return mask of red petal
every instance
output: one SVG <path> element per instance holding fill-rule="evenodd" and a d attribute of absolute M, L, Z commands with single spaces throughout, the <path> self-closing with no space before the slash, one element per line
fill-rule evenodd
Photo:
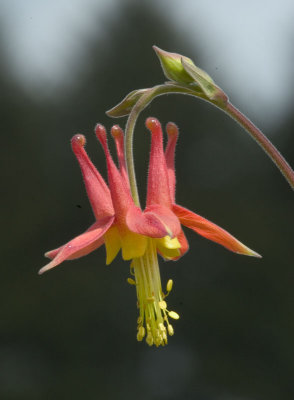
<path fill-rule="evenodd" d="M 88 254 L 100 247 L 104 242 L 104 236 L 102 236 L 96 241 L 95 241 L 86 248 L 84 248 L 68 257 L 67 258 L 66 260 L 73 260 L 79 258 Z M 56 249 L 49 251 L 45 253 L 45 257 L 46 257 L 52 260 L 56 257 L 56 255 L 67 245 L 63 245 Z"/>
<path fill-rule="evenodd" d="M 126 223 L 129 230 L 138 234 L 150 237 L 157 238 L 161 238 L 169 234 L 163 222 L 159 220 L 157 216 L 150 212 L 142 212 L 140 208 L 135 206 L 130 206 L 126 218 Z"/>
<path fill-rule="evenodd" d="M 173 211 L 178 217 L 181 223 L 185 226 L 191 229 L 202 236 L 208 239 L 220 244 L 230 250 L 237 253 L 247 255 L 258 257 L 262 257 L 259 254 L 253 251 L 244 245 L 234 237 L 225 230 L 221 228 L 215 224 L 189 210 L 182 207 L 178 205 L 173 205 Z"/>
<path fill-rule="evenodd" d="M 53 250 L 49 251 L 44 254 L 45 256 L 46 257 L 52 260 L 59 252 L 64 246 L 65 245 L 61 246 Z"/>
<path fill-rule="evenodd" d="M 87 254 L 99 247 L 103 242 L 101 238 L 113 223 L 114 217 L 107 217 L 102 220 L 93 224 L 87 231 L 80 235 L 76 237 L 72 240 L 63 246 L 56 250 L 51 251 L 45 254 L 50 257 L 55 254 L 54 259 L 47 265 L 40 269 L 39 274 L 41 274 L 50 269 L 58 265 L 64 261 L 70 259 L 77 258 Z"/>
<path fill-rule="evenodd" d="M 175 188 L 176 184 L 175 167 L 175 149 L 178 137 L 178 133 L 179 133 L 177 126 L 173 123 L 169 122 L 166 127 L 166 131 L 168 136 L 168 140 L 165 151 L 165 156 L 168 174 L 168 178 L 170 194 L 172 202 L 174 203 L 175 201 Z"/>
<path fill-rule="evenodd" d="M 129 181 L 128 177 L 126 164 L 124 150 L 124 133 L 122 129 L 117 125 L 114 125 L 111 130 L 111 133 L 116 145 L 117 156 L 119 164 L 121 174 L 127 186 L 129 187 Z"/>
<path fill-rule="evenodd" d="M 181 255 L 181 256 L 176 259 L 178 259 L 186 253 L 189 249 L 189 244 L 185 235 L 182 229 L 180 233 L 177 237 L 181 245 L 180 251 Z"/>
<path fill-rule="evenodd" d="M 102 218 L 106 216 L 109 216 L 114 214 L 110 192 L 105 182 L 93 164 L 90 160 L 84 148 L 86 141 L 84 136 L 78 134 L 73 137 L 71 142 L 73 151 L 79 163 L 82 173 L 85 185 L 89 200 L 91 204 L 96 219 Z"/>
<path fill-rule="evenodd" d="M 181 230 L 181 226 L 179 220 L 175 214 L 168 208 L 161 205 L 155 204 L 154 204 L 147 207 L 146 208 L 144 212 L 146 214 L 153 215 L 156 219 L 158 221 L 164 226 L 166 233 L 166 235 L 168 235 L 173 238 L 178 236 Z"/>
<path fill-rule="evenodd" d="M 111 156 L 108 148 L 105 128 L 102 125 L 98 124 L 95 129 L 96 135 L 102 146 L 105 153 L 106 161 L 107 165 L 108 179 L 110 191 L 112 199 L 113 206 L 115 211 L 116 219 L 120 224 L 125 224 L 125 218 L 129 208 L 134 203 L 129 189 L 125 181 L 122 177 L 115 164 Z"/>
<path fill-rule="evenodd" d="M 147 194 L 147 206 L 154 204 L 159 204 L 171 208 L 171 200 L 166 161 L 163 150 L 163 146 L 162 131 L 161 126 L 158 120 L 154 118 L 148 118 L 146 121 L 146 126 L 151 132 L 151 145 L 149 167 L 148 179 Z"/>

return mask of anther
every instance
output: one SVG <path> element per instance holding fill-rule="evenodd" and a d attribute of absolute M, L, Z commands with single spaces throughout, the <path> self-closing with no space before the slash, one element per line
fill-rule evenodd
<path fill-rule="evenodd" d="M 150 334 L 149 332 L 146 338 L 146 343 L 150 346 L 152 346 L 154 342 L 153 339 L 151 332 Z"/>
<path fill-rule="evenodd" d="M 137 341 L 139 341 L 139 342 L 143 340 L 143 338 L 138 331 L 137 336 Z"/>
<path fill-rule="evenodd" d="M 173 280 L 171 279 L 169 279 L 167 283 L 166 288 L 167 292 L 170 292 L 172 290 L 173 284 Z"/>
<path fill-rule="evenodd" d="M 169 324 L 168 327 L 168 332 L 170 336 L 173 336 L 174 332 L 173 326 Z"/>
<path fill-rule="evenodd" d="M 162 333 L 162 337 L 165 345 L 166 343 L 167 345 L 167 336 L 165 332 Z"/>
<path fill-rule="evenodd" d="M 177 313 L 173 311 L 169 311 L 168 313 L 169 317 L 175 319 L 175 320 L 179 319 L 179 314 L 177 314 Z"/>
<path fill-rule="evenodd" d="M 145 328 L 142 326 L 140 326 L 138 330 L 137 336 L 137 340 L 140 341 L 142 341 L 143 337 L 144 339 L 145 333 Z"/>
<path fill-rule="evenodd" d="M 135 280 L 131 278 L 127 278 L 127 282 L 131 285 L 136 285 L 136 284 Z"/>
<path fill-rule="evenodd" d="M 167 331 L 166 330 L 166 329 L 163 323 L 159 323 L 159 329 L 163 332 Z"/>
<path fill-rule="evenodd" d="M 142 337 L 146 336 L 145 335 L 145 329 L 142 325 L 139 329 L 139 331 Z"/>
<path fill-rule="evenodd" d="M 166 302 L 163 300 L 159 302 L 159 306 L 162 310 L 166 310 L 167 306 Z"/>

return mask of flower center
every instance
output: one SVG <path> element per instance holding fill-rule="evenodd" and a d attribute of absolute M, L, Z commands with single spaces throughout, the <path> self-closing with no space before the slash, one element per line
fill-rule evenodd
<path fill-rule="evenodd" d="M 173 281 L 169 280 L 166 287 L 167 293 L 163 293 L 162 289 L 155 241 L 148 237 L 147 249 L 143 257 L 134 258 L 131 264 L 131 274 L 135 276 L 135 280 L 129 278 L 128 283 L 136 285 L 137 292 L 137 303 L 139 310 L 137 340 L 141 342 L 145 336 L 147 344 L 151 346 L 154 344 L 158 346 L 167 344 L 167 335 L 173 335 L 174 331 L 172 326 L 169 322 L 168 317 L 175 319 L 180 318 L 176 312 L 167 310 L 166 297 L 172 289 Z"/>

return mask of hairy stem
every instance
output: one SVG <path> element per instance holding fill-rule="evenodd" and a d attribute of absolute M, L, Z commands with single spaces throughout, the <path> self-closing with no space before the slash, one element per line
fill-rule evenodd
<path fill-rule="evenodd" d="M 125 148 L 127 167 L 130 183 L 131 191 L 135 204 L 139 206 L 140 205 L 136 182 L 133 157 L 133 134 L 135 125 L 138 117 L 142 110 L 157 96 L 170 93 L 180 93 L 204 99 L 228 114 L 233 119 L 241 125 L 254 139 L 268 155 L 278 168 L 290 185 L 293 190 L 294 188 L 294 172 L 288 163 L 276 148 L 264 134 L 243 114 L 233 105 L 229 101 L 225 104 L 220 104 L 217 102 L 207 98 L 203 93 L 197 91 L 197 87 L 190 87 L 186 85 L 180 85 L 167 83 L 165 84 L 156 86 L 150 89 L 145 93 L 142 96 L 133 107 L 128 119 L 126 127 Z"/>
<path fill-rule="evenodd" d="M 290 166 L 284 158 L 276 148 L 262 132 L 243 114 L 234 106 L 229 102 L 224 108 L 220 108 L 223 110 L 243 127 L 254 139 L 262 148 L 276 165 L 284 176 L 290 185 L 293 190 L 294 188 L 294 172 Z"/>
<path fill-rule="evenodd" d="M 148 104 L 152 97 L 153 90 L 152 90 L 145 93 L 138 101 L 132 109 L 131 113 L 129 115 L 126 126 L 125 133 L 125 156 L 130 185 L 131 193 L 135 204 L 140 207 L 140 202 L 139 197 L 136 180 L 134 163 L 133 150 L 133 137 L 135 125 L 138 117 L 140 113 L 146 106 Z"/>

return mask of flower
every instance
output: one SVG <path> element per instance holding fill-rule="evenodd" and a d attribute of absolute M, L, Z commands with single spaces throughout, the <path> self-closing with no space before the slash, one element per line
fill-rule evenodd
<path fill-rule="evenodd" d="M 101 125 L 97 125 L 95 132 L 105 152 L 108 174 L 109 188 L 90 160 L 84 148 L 86 141 L 84 135 L 76 134 L 71 141 L 73 151 L 80 165 L 88 196 L 96 221 L 87 231 L 57 249 L 48 252 L 44 255 L 53 260 L 40 270 L 39 275 L 55 267 L 64 261 L 81 257 L 95 250 L 104 243 L 106 247 L 106 264 L 110 264 L 121 248 L 123 259 L 128 260 L 141 256 L 145 253 L 147 245 L 147 237 L 162 238 L 167 235 L 174 236 L 178 233 L 180 228 L 178 220 L 171 211 L 162 216 L 160 207 L 152 207 L 147 211 L 142 212 L 134 203 L 130 192 L 123 150 L 123 131 L 117 126 L 112 127 L 112 134 L 116 143 L 117 151 L 120 167 L 120 172 L 113 161 L 108 148 L 105 128 Z"/>
<path fill-rule="evenodd" d="M 109 152 L 105 128 L 99 124 L 95 128 L 96 135 L 105 153 L 108 178 L 108 186 L 90 160 L 84 148 L 86 143 L 85 136 L 78 134 L 71 139 L 72 148 L 80 166 L 89 200 L 96 220 L 86 231 L 62 246 L 45 254 L 51 261 L 40 270 L 39 275 L 53 268 L 65 261 L 81 257 L 93 251 L 105 243 L 106 250 L 106 264 L 110 264 L 121 249 L 123 260 L 131 260 L 130 271 L 133 277 L 126 280 L 136 286 L 139 314 L 137 332 L 137 340 L 142 341 L 144 337 L 149 345 L 163 345 L 167 343 L 167 335 L 173 335 L 174 331 L 168 317 L 178 320 L 179 316 L 176 312 L 168 310 L 165 299 L 172 289 L 173 281 L 168 279 L 165 294 L 162 289 L 157 254 L 161 254 L 166 260 L 178 260 L 188 249 L 188 243 L 181 226 L 182 224 L 203 236 L 222 245 L 232 251 L 242 254 L 254 256 L 260 256 L 245 246 L 226 231 L 209 221 L 175 203 L 175 189 L 176 183 L 174 162 L 175 148 L 178 136 L 178 129 L 172 122 L 167 125 L 168 142 L 164 153 L 161 124 L 154 118 L 147 118 L 146 125 L 151 133 L 151 145 L 148 180 L 146 207 L 144 211 L 134 203 L 131 193 L 124 152 L 124 133 L 118 125 L 113 126 L 111 132 L 116 146 L 119 169 L 115 164 Z"/>

